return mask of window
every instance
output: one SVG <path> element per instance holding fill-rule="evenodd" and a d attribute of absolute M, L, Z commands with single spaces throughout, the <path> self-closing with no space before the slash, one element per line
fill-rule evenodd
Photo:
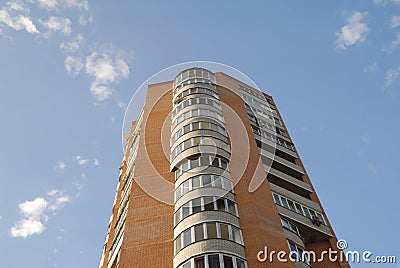
<path fill-rule="evenodd" d="M 304 216 L 304 213 L 301 206 L 297 203 L 295 203 L 296 208 L 298 213 Z"/>
<path fill-rule="evenodd" d="M 217 238 L 217 234 L 216 223 L 208 223 L 206 224 L 207 228 L 207 235 L 208 239 L 210 239 Z"/>
<path fill-rule="evenodd" d="M 200 186 L 200 177 L 194 177 L 192 180 L 193 189 L 199 188 Z"/>
<path fill-rule="evenodd" d="M 239 228 L 232 226 L 232 230 L 233 240 L 238 243 L 242 244 L 243 243 L 240 230 Z"/>
<path fill-rule="evenodd" d="M 304 213 L 307 218 L 311 219 L 311 216 L 308 209 L 304 207 L 303 208 Z"/>
<path fill-rule="evenodd" d="M 187 204 L 185 204 L 182 208 L 182 219 L 186 218 L 190 213 L 190 206 L 188 202 Z"/>
<path fill-rule="evenodd" d="M 236 211 L 235 204 L 233 201 L 229 200 L 227 200 L 228 206 L 228 212 L 234 215 L 236 215 Z"/>
<path fill-rule="evenodd" d="M 204 257 L 200 257 L 202 258 L 196 258 L 194 262 L 195 264 L 195 268 L 205 268 L 205 262 Z"/>
<path fill-rule="evenodd" d="M 212 255 L 208 255 L 208 262 L 209 268 L 220 268 L 219 256 L 218 254 L 214 254 Z"/>
<path fill-rule="evenodd" d="M 224 255 L 223 257 L 224 263 L 224 268 L 233 268 L 233 262 L 232 257 Z"/>
<path fill-rule="evenodd" d="M 289 200 L 288 201 L 289 209 L 296 212 L 296 211 L 293 201 Z"/>
<path fill-rule="evenodd" d="M 227 224 L 222 224 L 221 222 L 220 226 L 221 238 L 224 239 L 229 240 L 229 229 Z"/>
<path fill-rule="evenodd" d="M 192 209 L 193 213 L 196 213 L 201 211 L 201 198 L 195 198 L 197 199 L 193 199 L 192 202 Z"/>
<path fill-rule="evenodd" d="M 222 188 L 222 186 L 221 177 L 219 177 L 215 179 L 214 182 L 214 187 L 221 188 Z"/>
<path fill-rule="evenodd" d="M 273 193 L 273 197 L 274 197 L 275 204 L 282 205 L 280 201 L 279 196 L 277 194 Z"/>
<path fill-rule="evenodd" d="M 288 203 L 286 198 L 281 197 L 282 203 L 282 204 L 285 208 L 289 209 Z"/>
<path fill-rule="evenodd" d="M 220 198 L 222 199 L 217 199 L 217 209 L 220 211 L 225 211 L 225 204 L 224 199 Z"/>
<path fill-rule="evenodd" d="M 203 224 L 199 224 L 201 225 L 197 225 L 194 227 L 195 235 L 195 240 L 196 242 L 204 239 L 204 233 Z"/>
<path fill-rule="evenodd" d="M 181 243 L 181 235 L 180 235 L 176 238 L 175 242 L 175 246 L 176 252 L 179 252 L 181 249 L 182 248 Z"/>
<path fill-rule="evenodd" d="M 188 245 L 192 242 L 191 239 L 191 228 L 188 228 L 190 229 L 184 231 L 183 234 L 183 242 L 182 247 L 186 247 Z"/>
<path fill-rule="evenodd" d="M 209 211 L 214 210 L 214 206 L 213 199 L 212 197 L 204 197 L 204 207 L 206 211 Z"/>
<path fill-rule="evenodd" d="M 243 260 L 237 259 L 237 268 L 246 268 L 245 263 Z"/>
<path fill-rule="evenodd" d="M 304 253 L 304 250 L 293 243 L 291 242 L 287 242 L 289 243 L 289 247 L 291 252 L 291 256 L 293 260 L 294 259 L 298 261 L 301 261 L 309 265 L 309 261 L 306 257 Z"/>
<path fill-rule="evenodd" d="M 184 264 L 182 268 L 191 268 L 191 262 L 190 261 L 188 262 L 185 264 Z"/>
<path fill-rule="evenodd" d="M 203 186 L 206 187 L 210 187 L 211 185 L 211 175 L 203 175 L 202 178 L 203 182 Z"/>

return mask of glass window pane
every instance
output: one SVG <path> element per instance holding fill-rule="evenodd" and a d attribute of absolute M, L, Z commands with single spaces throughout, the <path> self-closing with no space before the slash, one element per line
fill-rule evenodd
<path fill-rule="evenodd" d="M 237 268 L 245 268 L 245 262 L 243 260 L 237 259 Z"/>
<path fill-rule="evenodd" d="M 284 207 L 289 209 L 288 203 L 286 198 L 281 197 L 282 203 L 282 204 Z"/>
<path fill-rule="evenodd" d="M 196 258 L 194 262 L 195 262 L 195 268 L 205 268 L 205 262 L 204 257 L 200 257 L 202 258 Z"/>
<path fill-rule="evenodd" d="M 193 123 L 192 126 L 192 130 L 198 130 L 199 128 L 199 122 L 195 122 L 197 123 Z"/>
<path fill-rule="evenodd" d="M 232 226 L 232 228 L 233 240 L 238 243 L 242 244 L 243 242 L 241 236 L 240 229 L 239 229 L 236 227 Z"/>
<path fill-rule="evenodd" d="M 220 268 L 219 256 L 218 254 L 214 254 L 212 255 L 208 255 L 208 260 L 209 268 Z"/>
<path fill-rule="evenodd" d="M 193 189 L 201 187 L 200 186 L 200 177 L 194 177 L 192 180 L 192 185 Z"/>
<path fill-rule="evenodd" d="M 225 203 L 224 199 L 220 198 L 222 199 L 217 199 L 217 209 L 220 211 L 225 211 Z"/>
<path fill-rule="evenodd" d="M 236 211 L 234 202 L 230 200 L 227 200 L 228 204 L 228 212 L 234 215 L 236 215 Z"/>
<path fill-rule="evenodd" d="M 185 264 L 184 264 L 182 268 L 191 268 L 191 262 L 190 261 L 188 262 Z"/>
<path fill-rule="evenodd" d="M 296 210 L 294 204 L 291 200 L 288 200 L 289 209 L 296 212 Z"/>
<path fill-rule="evenodd" d="M 221 188 L 222 188 L 222 186 L 221 177 L 218 177 L 214 182 L 214 187 Z"/>
<path fill-rule="evenodd" d="M 185 194 L 190 190 L 189 185 L 189 180 L 188 180 L 184 182 L 183 185 L 183 194 Z"/>
<path fill-rule="evenodd" d="M 201 225 L 197 225 L 194 227 L 195 233 L 195 240 L 196 242 L 204 239 L 204 233 L 203 224 L 199 224 Z"/>
<path fill-rule="evenodd" d="M 226 224 L 222 224 L 222 223 L 220 224 L 221 238 L 224 239 L 229 240 L 229 232 L 228 225 Z"/>
<path fill-rule="evenodd" d="M 183 127 L 183 132 L 186 133 L 190 131 L 190 125 L 187 125 Z"/>
<path fill-rule="evenodd" d="M 191 230 L 189 227 L 189 229 L 183 232 L 183 243 L 182 247 L 186 247 L 188 245 L 192 242 L 191 239 Z"/>
<path fill-rule="evenodd" d="M 176 252 L 180 251 L 182 247 L 181 246 L 181 235 L 180 235 L 176 238 L 175 243 Z"/>
<path fill-rule="evenodd" d="M 201 198 L 195 198 L 197 199 L 193 199 L 192 202 L 192 209 L 193 213 L 196 213 L 201 211 Z"/>
<path fill-rule="evenodd" d="M 304 213 L 301 207 L 298 203 L 295 203 L 296 208 L 298 213 L 302 215 L 304 215 Z"/>
<path fill-rule="evenodd" d="M 274 200 L 276 204 L 281 205 L 281 203 L 278 195 L 274 193 L 273 194 Z"/>
<path fill-rule="evenodd" d="M 182 208 L 182 219 L 186 217 L 190 214 L 190 207 L 188 202 L 187 204 L 185 204 Z"/>
<path fill-rule="evenodd" d="M 216 238 L 217 238 L 217 234 L 216 223 L 209 223 L 205 224 L 207 225 L 207 236 L 209 239 Z"/>
<path fill-rule="evenodd" d="M 311 216 L 308 209 L 305 207 L 303 207 L 303 210 L 306 217 L 311 219 Z"/>
<path fill-rule="evenodd" d="M 212 185 L 210 185 L 211 183 L 211 175 L 203 175 L 202 177 L 203 187 L 208 187 Z"/>
<path fill-rule="evenodd" d="M 211 197 L 205 197 L 203 198 L 204 202 L 204 206 L 206 211 L 209 211 L 214 210 L 214 205 L 213 198 Z"/>
<path fill-rule="evenodd" d="M 224 268 L 233 268 L 233 262 L 232 257 L 228 256 L 223 255 L 225 256 L 223 256 L 224 262 Z"/>

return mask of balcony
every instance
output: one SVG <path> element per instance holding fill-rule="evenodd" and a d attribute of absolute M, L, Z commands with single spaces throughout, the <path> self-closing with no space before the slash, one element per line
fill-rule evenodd
<path fill-rule="evenodd" d="M 309 194 L 313 192 L 311 186 L 308 184 L 302 181 L 278 170 L 271 167 L 265 166 L 265 168 L 268 173 L 268 181 L 274 184 L 286 189 L 299 195 L 305 197 L 309 196 Z"/>
<path fill-rule="evenodd" d="M 262 161 L 263 163 L 268 165 L 268 162 L 269 164 L 272 159 L 273 163 L 272 167 L 293 177 L 298 178 L 305 174 L 304 170 L 299 166 L 274 154 L 263 149 L 259 149 L 262 156 Z"/>

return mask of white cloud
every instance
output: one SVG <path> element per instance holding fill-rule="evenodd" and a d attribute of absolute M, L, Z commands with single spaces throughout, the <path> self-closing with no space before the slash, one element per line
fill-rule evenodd
<path fill-rule="evenodd" d="M 58 191 L 54 196 L 51 196 L 52 201 L 48 208 L 53 212 L 55 212 L 59 210 L 65 206 L 65 204 L 69 203 L 71 201 L 70 197 L 62 192 Z"/>
<path fill-rule="evenodd" d="M 396 38 L 393 40 L 388 48 L 384 48 L 383 50 L 387 52 L 391 52 L 397 48 L 400 44 L 400 31 L 398 34 L 397 32 Z"/>
<path fill-rule="evenodd" d="M 394 28 L 400 26 L 400 16 L 394 15 L 391 17 L 391 27 Z"/>
<path fill-rule="evenodd" d="M 76 52 L 80 50 L 81 44 L 84 38 L 83 35 L 79 34 L 77 34 L 74 39 L 68 42 L 64 42 L 60 44 L 60 48 L 62 52 L 67 54 Z"/>
<path fill-rule="evenodd" d="M 84 15 L 80 15 L 78 21 L 80 25 L 85 26 L 88 24 L 89 24 L 93 22 L 93 18 L 92 16 L 86 17 Z"/>
<path fill-rule="evenodd" d="M 374 63 L 368 66 L 364 67 L 364 73 L 372 73 L 377 71 L 378 70 L 378 66 L 377 62 L 374 62 Z"/>
<path fill-rule="evenodd" d="M 39 20 L 43 27 L 49 31 L 43 35 L 45 38 L 49 38 L 51 36 L 52 32 L 60 32 L 64 34 L 65 36 L 69 36 L 70 35 L 72 30 L 71 27 L 72 21 L 68 18 L 51 16 L 48 20 L 44 21 L 43 20 Z"/>
<path fill-rule="evenodd" d="M 351 16 L 346 19 L 347 24 L 343 26 L 340 31 L 336 33 L 337 40 L 336 38 L 335 44 L 338 49 L 344 50 L 352 46 L 365 41 L 366 34 L 368 33 L 369 29 L 366 24 L 361 21 L 367 16 L 367 12 L 363 12 L 355 11 Z"/>
<path fill-rule="evenodd" d="M 398 67 L 390 69 L 387 71 L 385 76 L 386 82 L 385 87 L 388 87 L 399 77 L 400 73 L 400 66 L 398 66 Z"/>
<path fill-rule="evenodd" d="M 73 9 L 75 8 L 81 10 L 88 11 L 89 6 L 87 1 L 85 0 L 28 0 L 28 2 L 33 3 L 37 5 L 41 8 L 49 10 L 56 10 L 62 8 L 68 8 Z"/>
<path fill-rule="evenodd" d="M 46 229 L 45 224 L 49 219 L 45 212 L 53 212 L 53 215 L 57 211 L 64 207 L 66 203 L 70 202 L 70 197 L 61 191 L 57 189 L 53 189 L 47 193 L 48 198 L 38 197 L 31 201 L 26 201 L 19 204 L 20 213 L 22 217 L 18 222 L 11 227 L 9 231 L 11 237 L 19 237 L 26 238 L 36 234 L 40 234 Z"/>
<path fill-rule="evenodd" d="M 94 166 L 99 166 L 99 164 L 100 164 L 98 159 L 95 158 L 94 161 Z"/>
<path fill-rule="evenodd" d="M 83 158 L 79 155 L 78 154 L 75 158 L 79 165 L 83 165 L 87 163 L 89 160 L 90 159 L 85 159 Z"/>
<path fill-rule="evenodd" d="M 78 75 L 84 66 L 82 62 L 81 58 L 71 56 L 67 56 L 64 63 L 65 68 L 69 74 L 71 74 L 74 76 Z"/>
<path fill-rule="evenodd" d="M 57 168 L 62 170 L 63 169 L 67 168 L 66 167 L 66 166 L 65 162 L 58 162 L 57 164 Z"/>
<path fill-rule="evenodd" d="M 33 22 L 29 15 L 29 9 L 24 6 L 19 2 L 13 1 L 8 1 L 4 7 L 0 9 L 0 27 L 6 26 L 11 28 L 16 31 L 20 31 L 23 30 L 29 33 L 34 34 L 40 34 L 36 26 Z"/>
<path fill-rule="evenodd" d="M 19 221 L 16 224 L 10 228 L 10 235 L 13 237 L 21 237 L 26 238 L 31 236 L 35 234 L 41 234 L 45 229 L 44 223 L 38 220 L 30 219 L 23 219 Z"/>
<path fill-rule="evenodd" d="M 10 232 L 11 237 L 21 237 L 25 238 L 31 236 L 35 234 L 41 234 L 45 229 L 44 222 L 48 220 L 48 218 L 45 214 L 45 211 L 49 203 L 43 198 L 39 197 L 31 201 L 26 201 L 20 204 L 19 203 L 20 212 L 23 218 L 17 222 L 14 226 L 11 227 Z"/>
<path fill-rule="evenodd" d="M 90 89 L 92 95 L 97 102 L 103 101 L 107 99 L 112 95 L 112 91 L 110 85 L 114 83 L 118 83 L 121 79 L 125 79 L 129 76 L 130 70 L 127 61 L 130 59 L 125 59 L 123 53 L 114 49 L 102 49 L 98 51 L 93 51 L 86 59 L 85 68 L 88 75 L 93 78 Z"/>

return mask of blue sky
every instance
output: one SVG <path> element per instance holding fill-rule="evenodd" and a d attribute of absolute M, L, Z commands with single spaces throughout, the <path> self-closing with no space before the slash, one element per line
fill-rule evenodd
<path fill-rule="evenodd" d="M 121 129 L 126 106 L 138 86 L 152 75 L 166 67 L 186 61 L 205 60 L 224 63 L 242 71 L 275 100 L 338 237 L 347 240 L 350 250 L 370 250 L 376 255 L 396 255 L 400 262 L 399 233 L 396 229 L 399 221 L 399 177 L 400 93 L 400 0 L 320 1 L 254 1 L 250 3 L 226 1 L 205 1 L 193 3 L 186 1 L 122 1 L 48 0 L 2 0 L 0 4 L 0 166 L 0 248 L 3 267 L 98 267 L 122 158 Z M 400 267 L 396 264 L 362 264 L 352 267 Z"/>

